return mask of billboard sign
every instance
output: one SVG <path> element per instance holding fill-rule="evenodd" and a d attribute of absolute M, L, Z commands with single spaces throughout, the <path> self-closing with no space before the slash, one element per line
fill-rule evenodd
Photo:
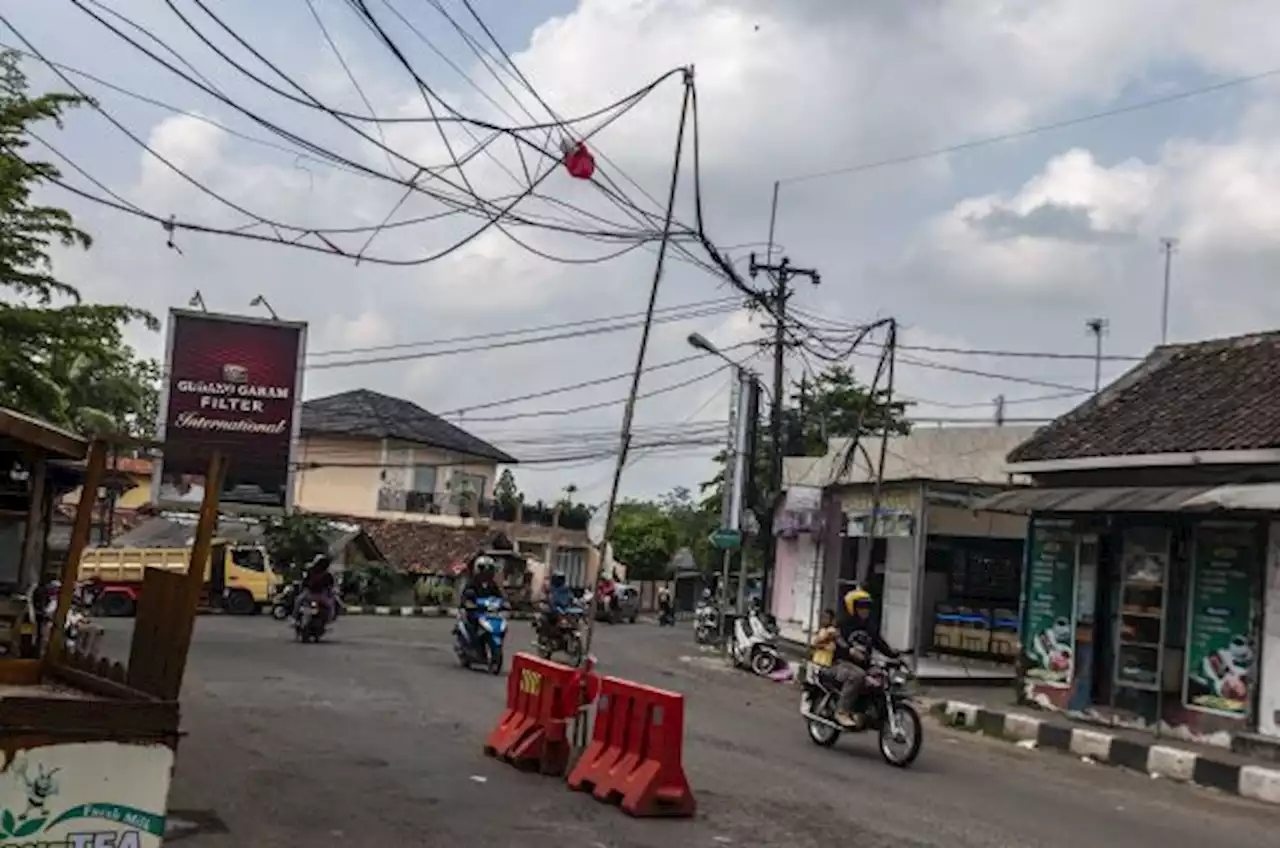
<path fill-rule="evenodd" d="M 174 309 L 169 314 L 166 376 L 157 438 L 163 442 L 163 455 L 152 478 L 152 502 L 168 509 L 197 509 L 204 496 L 204 476 L 213 452 L 221 452 L 229 459 L 220 500 L 225 509 L 244 511 L 275 511 L 292 507 L 294 456 L 300 422 L 306 324 Z"/>

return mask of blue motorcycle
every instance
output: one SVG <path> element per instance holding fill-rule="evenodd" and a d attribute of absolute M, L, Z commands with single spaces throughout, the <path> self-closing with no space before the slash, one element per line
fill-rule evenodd
<path fill-rule="evenodd" d="M 507 607 L 502 598 L 482 598 L 475 602 L 478 609 L 474 627 L 465 609 L 460 609 L 453 633 L 455 649 L 460 665 L 468 669 L 475 665 L 480 665 L 496 676 L 502 672 L 504 663 L 503 648 L 508 622 L 503 612 Z"/>

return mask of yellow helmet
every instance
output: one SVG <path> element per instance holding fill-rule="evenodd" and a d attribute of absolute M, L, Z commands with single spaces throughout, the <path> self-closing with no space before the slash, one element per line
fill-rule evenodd
<path fill-rule="evenodd" d="M 865 590 L 860 589 L 854 589 L 845 594 L 843 601 L 847 613 L 852 614 L 856 606 L 862 604 L 870 604 L 872 600 L 871 594 Z"/>

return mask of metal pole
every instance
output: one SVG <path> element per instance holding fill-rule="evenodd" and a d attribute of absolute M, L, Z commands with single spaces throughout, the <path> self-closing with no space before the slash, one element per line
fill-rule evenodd
<path fill-rule="evenodd" d="M 734 480 L 729 525 L 729 529 L 741 532 L 746 478 L 748 462 L 754 459 L 748 452 L 748 436 L 751 425 L 749 413 L 753 391 L 754 377 L 742 369 L 738 369 L 738 377 L 741 387 L 737 413 L 736 452 L 733 476 Z M 739 576 L 735 607 L 739 615 L 745 614 L 745 600 L 747 561 L 744 548 L 740 545 L 738 550 L 739 568 Z"/>
<path fill-rule="evenodd" d="M 600 544 L 600 573 L 605 569 L 608 550 L 608 543 L 613 527 L 621 477 L 626 465 L 632 436 L 632 427 L 637 397 L 653 320 L 653 316 L 670 238 L 682 156 L 684 139 L 693 87 L 693 69 L 689 66 L 684 73 L 684 94 L 679 122 L 662 238 L 648 300 L 647 311 L 629 394 L 624 411 L 619 451 L 607 504 L 603 539 Z M 592 587 L 591 603 L 587 612 L 587 630 L 584 642 L 584 656 L 590 656 L 595 618 L 599 602 L 598 582 L 603 573 L 597 574 L 597 586 Z"/>
<path fill-rule="evenodd" d="M 887 384 L 885 400 L 881 414 L 883 419 L 881 441 L 877 467 L 873 484 L 871 517 L 865 555 L 860 552 L 858 567 L 858 575 L 859 587 L 864 589 L 870 584 L 870 576 L 873 566 L 871 562 L 875 541 L 880 530 L 880 518 L 879 514 L 883 493 L 883 482 L 887 453 L 887 445 L 892 424 L 892 405 L 894 385 L 894 361 L 896 357 L 897 329 L 896 320 L 890 319 L 888 336 L 884 354 L 887 358 Z M 869 399 L 873 404 L 877 401 L 873 390 Z"/>
<path fill-rule="evenodd" d="M 1089 333 L 1095 337 L 1095 357 L 1094 392 L 1095 396 L 1100 391 L 1102 356 L 1102 338 L 1108 324 L 1107 320 L 1099 317 L 1091 319 L 1086 322 L 1086 327 Z"/>
<path fill-rule="evenodd" d="M 1172 256 L 1176 248 L 1178 239 L 1170 237 L 1165 237 L 1160 239 L 1165 256 L 1164 267 L 1161 324 L 1161 345 L 1166 344 L 1168 335 L 1168 318 L 1170 298 Z"/>
<path fill-rule="evenodd" d="M 722 504 L 721 527 L 731 527 L 735 499 L 734 490 L 738 457 L 739 410 L 743 388 L 740 369 L 734 366 L 734 375 L 731 384 L 727 445 L 722 484 Z M 721 647 L 726 647 L 726 616 L 728 609 L 728 590 L 732 553 L 730 549 L 725 549 L 722 556 L 722 572 L 715 599 L 718 612 L 717 618 Z"/>

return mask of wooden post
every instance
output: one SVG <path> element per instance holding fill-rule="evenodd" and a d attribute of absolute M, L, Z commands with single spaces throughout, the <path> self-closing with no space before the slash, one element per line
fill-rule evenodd
<path fill-rule="evenodd" d="M 105 474 L 107 446 L 103 440 L 95 440 L 89 448 L 86 469 L 69 544 L 61 577 L 61 586 L 54 618 L 50 625 L 49 642 L 42 658 L 42 664 L 46 669 L 49 662 L 58 662 L 65 648 L 64 630 L 67 617 L 77 582 L 83 551 L 88 545 L 97 493 Z"/>
<path fill-rule="evenodd" d="M 220 495 L 226 470 L 226 457 L 220 453 L 214 453 L 210 460 L 204 484 L 205 488 L 181 599 L 173 641 L 170 667 L 177 667 L 175 679 L 180 685 L 190 647 L 201 594 L 204 586 L 206 566 L 209 562 L 218 523 Z"/>

